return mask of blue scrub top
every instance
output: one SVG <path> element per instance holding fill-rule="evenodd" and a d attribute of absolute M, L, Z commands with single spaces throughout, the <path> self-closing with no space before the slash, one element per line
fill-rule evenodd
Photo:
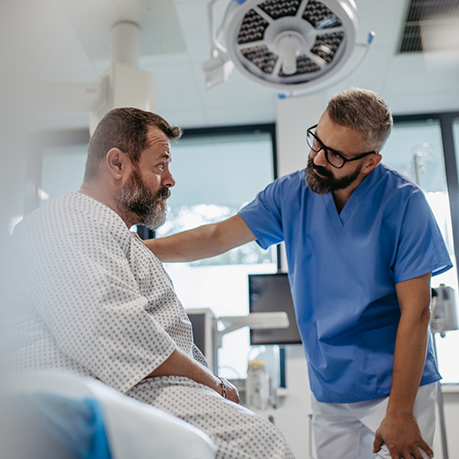
<path fill-rule="evenodd" d="M 436 275 L 448 270 L 452 265 L 441 234 L 423 193 L 418 187 L 398 172 L 380 164 L 361 182 L 339 215 L 331 194 L 321 196 L 311 191 L 306 184 L 304 170 L 282 177 L 271 184 L 239 213 L 255 235 L 262 249 L 285 240 L 290 283 L 299 327 L 308 361 L 310 384 L 317 401 L 330 403 L 349 403 L 374 399 L 389 395 L 391 386 L 395 340 L 400 313 L 394 284 L 431 272 Z M 421 385 L 439 380 L 430 339 Z"/>

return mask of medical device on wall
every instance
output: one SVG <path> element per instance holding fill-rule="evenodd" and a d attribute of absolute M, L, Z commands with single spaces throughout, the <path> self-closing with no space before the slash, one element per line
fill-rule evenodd
<path fill-rule="evenodd" d="M 206 88 L 227 80 L 234 66 L 246 76 L 260 83 L 282 91 L 286 95 L 302 95 L 319 91 L 343 79 L 362 62 L 374 36 L 374 32 L 370 32 L 366 43 L 355 43 L 358 27 L 358 13 L 354 0 L 232 0 L 228 6 L 221 25 L 217 31 L 214 24 L 213 6 L 216 0 L 208 0 L 209 27 L 211 40 L 211 59 L 202 65 L 206 75 Z M 355 46 L 362 46 L 366 49 L 361 58 L 350 71 L 336 79 L 332 79 L 350 58 Z M 225 37 L 226 48 L 220 43 L 221 34 Z"/>
<path fill-rule="evenodd" d="M 431 163 L 435 162 L 434 146 L 426 142 L 413 146 L 412 150 L 411 161 L 404 166 L 403 172 L 414 181 L 417 185 L 421 186 L 421 177 L 425 175 Z"/>
<path fill-rule="evenodd" d="M 448 331 L 458 330 L 458 320 L 457 313 L 454 290 L 450 287 L 440 284 L 440 286 L 432 289 L 432 300 L 431 325 L 432 333 L 439 333 L 442 338 L 445 337 L 445 333 Z"/>

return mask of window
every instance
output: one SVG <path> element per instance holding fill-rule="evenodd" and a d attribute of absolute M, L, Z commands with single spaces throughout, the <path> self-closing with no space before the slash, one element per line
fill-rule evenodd
<path fill-rule="evenodd" d="M 427 117 L 411 120 L 403 117 L 395 118 L 394 130 L 382 152 L 384 163 L 408 176 L 422 188 L 431 207 L 445 241 L 454 266 L 451 270 L 438 276 L 432 277 L 432 287 L 438 287 L 441 283 L 451 287 L 455 290 L 457 302 L 458 292 L 458 277 L 455 254 L 452 223 L 447 180 L 445 169 L 444 149 L 440 119 Z M 444 339 L 436 335 L 436 343 L 439 368 L 443 378 L 443 383 L 454 383 L 459 382 L 459 369 L 456 364 L 459 345 L 459 331 L 449 331 Z"/>
<path fill-rule="evenodd" d="M 49 201 L 57 198 L 68 192 L 78 190 L 83 180 L 89 139 L 89 130 L 56 131 L 44 132 L 35 137 L 36 150 L 28 154 L 25 182 L 24 207 L 26 214 Z"/>
<path fill-rule="evenodd" d="M 87 144 L 74 145 L 46 148 L 43 151 L 41 185 L 39 189 L 40 206 L 63 195 L 71 191 L 77 191 L 82 184 L 85 168 L 87 153 Z"/>

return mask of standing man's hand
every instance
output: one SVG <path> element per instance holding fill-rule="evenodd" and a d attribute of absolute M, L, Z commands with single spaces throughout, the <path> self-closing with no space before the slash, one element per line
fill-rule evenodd
<path fill-rule="evenodd" d="M 377 453 L 381 448 L 382 444 L 385 443 L 389 450 L 392 459 L 401 459 L 399 458 L 410 459 L 413 457 L 417 459 L 423 459 L 420 448 L 431 458 L 433 457 L 433 451 L 421 436 L 418 425 L 413 415 L 396 415 L 387 414 L 376 432 L 375 436 L 373 453 Z"/>
<path fill-rule="evenodd" d="M 374 453 L 380 450 L 383 443 L 388 447 L 392 459 L 423 459 L 422 449 L 429 457 L 433 457 L 433 452 L 421 435 L 419 427 L 413 415 L 413 409 L 421 381 L 427 349 L 428 335 L 428 327 L 430 319 L 430 282 L 431 272 L 427 274 L 405 281 L 396 284 L 396 291 L 401 313 L 395 344 L 393 375 L 392 384 L 385 417 L 375 434 Z"/>

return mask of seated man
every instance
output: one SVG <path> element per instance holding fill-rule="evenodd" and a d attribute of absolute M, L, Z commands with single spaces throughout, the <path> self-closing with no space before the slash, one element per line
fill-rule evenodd
<path fill-rule="evenodd" d="M 175 182 L 169 170 L 171 158 L 169 139 L 179 139 L 181 130 L 154 114 L 131 108 L 112 110 L 100 123 L 90 141 L 84 181 L 80 190 L 65 195 L 28 215 L 16 228 L 14 236 L 18 252 L 19 303 L 16 324 L 17 345 L 10 357 L 9 367 L 14 370 L 63 369 L 96 378 L 125 394 L 175 415 L 205 432 L 218 446 L 217 458 L 293 458 L 281 433 L 267 420 L 241 407 L 236 388 L 210 372 L 203 357 L 194 344 L 191 324 L 161 263 L 130 230 L 134 224 L 143 224 L 155 229 L 165 222 L 166 201 Z"/>

